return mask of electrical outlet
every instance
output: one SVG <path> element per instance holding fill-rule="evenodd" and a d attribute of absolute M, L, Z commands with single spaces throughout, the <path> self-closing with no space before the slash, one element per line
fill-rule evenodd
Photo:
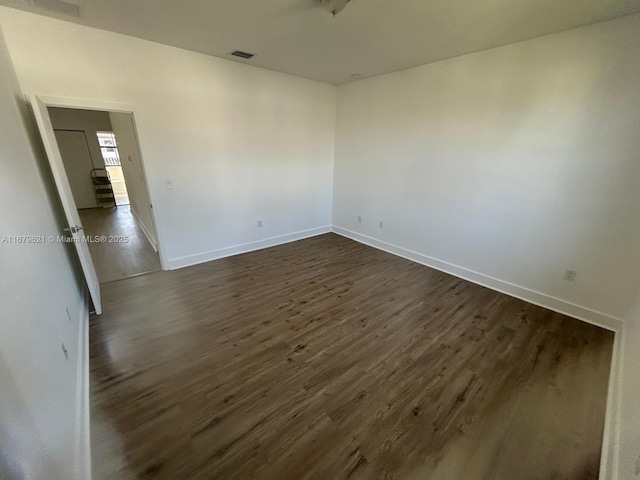
<path fill-rule="evenodd" d="M 258 228 L 262 228 L 263 226 L 263 222 L 262 220 L 258 220 L 257 223 Z"/>
<path fill-rule="evenodd" d="M 357 217 L 358 223 L 362 223 L 362 216 L 358 215 L 360 216 Z"/>
<path fill-rule="evenodd" d="M 384 223 L 383 221 L 379 221 L 379 228 L 383 228 L 384 227 Z"/>
<path fill-rule="evenodd" d="M 568 281 L 574 281 L 574 280 L 576 276 L 576 272 L 572 270 L 566 270 L 566 271 L 563 278 Z"/>

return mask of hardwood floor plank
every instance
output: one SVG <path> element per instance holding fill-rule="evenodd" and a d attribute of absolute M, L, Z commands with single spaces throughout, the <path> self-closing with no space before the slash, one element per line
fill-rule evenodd
<path fill-rule="evenodd" d="M 593 479 L 597 478 L 614 333 L 330 234 L 171 272 L 157 272 L 103 285 L 104 314 L 91 323 L 92 416 L 103 424 L 92 439 L 97 478 L 290 479 Z"/>
<path fill-rule="evenodd" d="M 154 250 L 135 219 L 129 205 L 122 205 L 117 208 L 102 209 L 102 208 L 78 209 L 85 235 L 92 237 L 105 236 L 107 241 L 89 243 L 89 248 L 99 281 L 103 283 L 161 270 L 159 255 Z M 108 241 L 111 237 L 115 237 L 119 240 L 125 236 L 127 241 Z"/>

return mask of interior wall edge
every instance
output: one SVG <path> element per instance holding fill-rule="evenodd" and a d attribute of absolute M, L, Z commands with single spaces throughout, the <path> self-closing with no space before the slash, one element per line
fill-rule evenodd
<path fill-rule="evenodd" d="M 323 226 L 259 240 L 258 241 L 236 245 L 193 255 L 169 259 L 167 265 L 167 270 L 173 270 L 191 266 L 223 258 L 250 252 L 280 245 L 332 232 L 332 225 Z"/>
<path fill-rule="evenodd" d="M 85 289 L 83 307 L 80 312 L 80 317 L 78 327 L 79 332 L 78 338 L 77 382 L 76 423 L 76 440 L 77 444 L 76 461 L 76 471 L 80 479 L 81 478 L 91 479 L 90 415 L 90 373 L 89 340 L 89 293 Z"/>
<path fill-rule="evenodd" d="M 623 325 L 620 331 L 616 332 L 613 348 L 607 397 L 605 421 L 599 477 L 600 480 L 617 480 L 620 478 L 618 469 L 620 454 L 619 456 L 620 433 L 622 402 L 622 393 L 621 389 L 622 383 L 622 370 L 624 350 L 624 337 L 625 325 Z"/>
<path fill-rule="evenodd" d="M 414 251 L 335 225 L 333 225 L 333 232 L 364 244 L 421 264 L 491 289 L 548 309 L 609 330 L 617 333 L 621 331 L 625 320 L 614 316 L 585 307 L 539 292 L 467 269 Z"/>

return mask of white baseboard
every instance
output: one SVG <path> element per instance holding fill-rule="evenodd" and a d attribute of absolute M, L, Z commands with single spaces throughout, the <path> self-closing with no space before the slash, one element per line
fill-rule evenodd
<path fill-rule="evenodd" d="M 194 255 L 169 259 L 167 267 L 171 270 L 182 268 L 223 258 L 279 245 L 323 234 L 329 233 L 333 230 L 331 226 L 324 226 L 316 228 L 305 230 L 252 242 L 233 246 Z"/>
<path fill-rule="evenodd" d="M 575 318 L 615 332 L 619 332 L 624 322 L 623 320 L 552 296 L 501 280 L 419 253 L 334 225 L 332 230 L 338 234 L 367 245 L 455 276 L 531 303 Z"/>
<path fill-rule="evenodd" d="M 136 221 L 139 226 L 150 243 L 155 252 L 158 252 L 157 242 L 154 236 L 150 233 L 148 229 L 141 220 L 133 208 L 130 207 L 130 210 Z"/>
<path fill-rule="evenodd" d="M 84 300 L 80 313 L 77 350 L 78 354 L 77 362 L 76 397 L 76 464 L 75 469 L 78 479 L 91 480 L 90 412 L 90 382 L 89 351 L 89 298 L 88 291 L 85 291 Z"/>

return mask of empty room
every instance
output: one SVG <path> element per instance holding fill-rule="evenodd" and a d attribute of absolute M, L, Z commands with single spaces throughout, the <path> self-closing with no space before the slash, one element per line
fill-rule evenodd
<path fill-rule="evenodd" d="M 640 63 L 640 4 L 635 0 L 511 0 L 481 3 L 437 0 L 272 0 L 198 1 L 0 0 L 0 480 L 90 480 L 166 479 L 629 480 L 640 477 Z"/>

